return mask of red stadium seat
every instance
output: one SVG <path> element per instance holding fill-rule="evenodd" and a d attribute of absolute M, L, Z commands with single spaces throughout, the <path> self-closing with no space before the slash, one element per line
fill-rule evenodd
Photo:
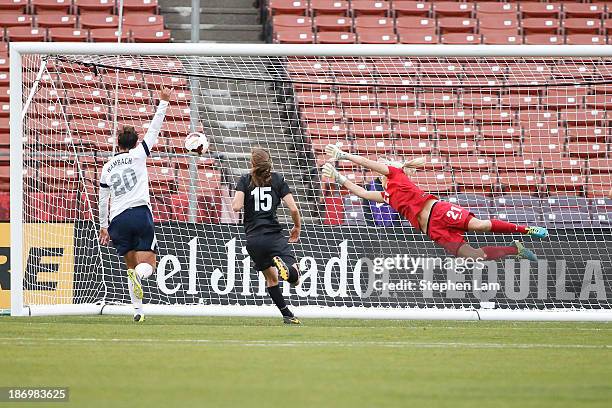
<path fill-rule="evenodd" d="M 167 108 L 166 117 L 165 115 L 166 120 L 174 120 L 183 122 L 190 120 L 190 107 L 186 106 L 170 106 Z"/>
<path fill-rule="evenodd" d="M 389 9 L 389 2 L 382 0 L 352 0 L 350 3 L 350 10 L 353 16 L 356 17 L 364 15 L 368 15 L 387 16 Z"/>
<path fill-rule="evenodd" d="M 437 35 L 431 33 L 427 34 L 420 33 L 402 32 L 399 36 L 399 42 L 403 44 L 435 44 L 439 43 L 439 39 Z"/>
<path fill-rule="evenodd" d="M 434 92 L 426 92 L 421 95 L 420 100 L 421 104 L 425 106 L 433 108 L 438 107 L 446 107 L 455 106 L 457 102 L 457 95 L 452 93 Z"/>
<path fill-rule="evenodd" d="M 483 44 L 499 45 L 503 45 L 522 44 L 523 42 L 523 37 L 521 36 L 510 34 L 511 35 L 506 34 L 492 33 L 483 34 Z"/>
<path fill-rule="evenodd" d="M 520 7 L 520 12 L 523 18 L 530 17 L 544 18 L 548 17 L 557 18 L 561 11 L 561 5 L 558 3 L 547 3 L 525 2 L 521 2 Z"/>
<path fill-rule="evenodd" d="M 407 16 L 428 16 L 431 9 L 431 3 L 420 1 L 403 1 L 397 0 L 392 2 L 392 9 L 396 17 Z"/>
<path fill-rule="evenodd" d="M 426 139 L 416 138 L 402 138 L 394 141 L 394 147 L 396 154 L 401 155 L 411 156 L 418 155 L 427 155 L 431 154 L 433 150 L 432 143 Z"/>
<path fill-rule="evenodd" d="M 341 139 L 345 138 L 348 133 L 348 128 L 346 124 L 342 122 L 328 122 L 322 123 L 319 122 L 315 123 L 309 123 L 305 130 L 306 134 L 314 138 L 320 139 L 323 138 L 330 138 Z"/>
<path fill-rule="evenodd" d="M 567 18 L 563 20 L 562 25 L 565 31 L 565 34 L 591 34 L 595 35 L 599 33 L 601 26 L 601 19 L 585 18 Z"/>
<path fill-rule="evenodd" d="M 539 161 L 528 157 L 527 158 L 518 156 L 505 156 L 501 157 L 497 157 L 495 161 L 496 166 L 498 171 L 502 172 L 515 171 L 523 171 L 534 172 L 538 169 Z"/>
<path fill-rule="evenodd" d="M 97 42 L 117 42 L 119 35 L 119 30 L 112 28 L 100 28 L 96 29 L 90 29 L 90 37 L 92 41 Z M 128 35 L 126 31 L 122 31 L 121 36 L 121 42 L 127 42 L 128 39 Z"/>
<path fill-rule="evenodd" d="M 568 140 L 571 142 L 576 141 L 584 143 L 587 142 L 605 143 L 609 135 L 608 129 L 607 128 L 592 126 L 586 127 L 575 127 L 577 128 L 568 127 L 566 132 Z"/>
<path fill-rule="evenodd" d="M 595 175 L 589 175 L 589 183 L 587 186 L 587 197 L 607 197 L 609 193 L 610 189 L 612 185 L 612 176 L 609 174 L 599 174 Z"/>
<path fill-rule="evenodd" d="M 310 6 L 311 14 L 314 16 L 326 15 L 347 16 L 349 8 L 347 0 L 310 0 Z"/>
<path fill-rule="evenodd" d="M 331 92 L 320 92 L 315 91 L 311 92 L 298 92 L 296 95 L 296 99 L 301 105 L 316 106 L 325 106 L 334 105 L 336 101 L 336 95 Z"/>
<path fill-rule="evenodd" d="M 45 41 L 46 37 L 46 30 L 43 28 L 37 29 L 39 28 L 24 27 L 21 26 L 17 27 L 8 27 L 6 30 L 6 36 L 9 41 Z"/>
<path fill-rule="evenodd" d="M 16 14 L 10 13 L 12 14 L 0 14 L 0 27 L 4 26 L 5 27 L 11 27 L 24 26 L 28 27 L 32 26 L 33 22 L 33 18 L 29 15 L 24 15 Z"/>
<path fill-rule="evenodd" d="M 517 127 L 510 125 L 482 125 L 481 128 L 481 136 L 485 139 L 494 139 L 508 141 L 516 140 L 520 140 L 521 136 L 521 129 Z"/>
<path fill-rule="evenodd" d="M 523 29 L 524 34 L 557 34 L 559 29 L 559 20 L 554 18 L 526 18 L 522 20 L 521 25 Z"/>
<path fill-rule="evenodd" d="M 461 123 L 470 122 L 474 120 L 473 114 L 471 110 L 466 110 L 451 108 L 439 108 L 435 109 L 432 109 L 430 115 L 433 121 L 439 123 Z"/>
<path fill-rule="evenodd" d="M 537 172 L 523 171 L 517 172 L 499 172 L 499 182 L 502 192 L 507 193 L 527 192 L 532 193 L 537 193 L 540 189 L 542 180 L 540 175 Z"/>
<path fill-rule="evenodd" d="M 481 31 L 485 30 L 493 32 L 500 30 L 513 30 L 515 34 L 519 27 L 518 20 L 515 15 L 493 15 L 479 18 L 478 26 Z M 499 4 L 504 4 L 502 3 L 496 3 Z"/>
<path fill-rule="evenodd" d="M 549 194 L 557 194 L 561 192 L 567 193 L 568 192 L 572 192 L 578 195 L 583 195 L 585 184 L 585 179 L 583 175 L 575 173 L 544 173 L 544 186 Z"/>
<path fill-rule="evenodd" d="M 586 109 L 580 108 L 570 108 L 572 109 L 560 110 L 560 120 L 566 123 L 568 128 L 577 126 L 590 125 L 601 125 L 608 120 L 606 120 L 606 111 L 595 108 Z"/>
<path fill-rule="evenodd" d="M 135 42 L 169 42 L 171 39 L 171 32 L 168 30 L 159 30 L 154 28 L 146 27 L 141 27 L 137 28 L 132 28 L 131 33 L 131 39 Z"/>
<path fill-rule="evenodd" d="M 591 18 L 600 19 L 604 15 L 605 11 L 604 4 L 600 4 L 594 3 L 590 4 L 584 3 L 564 2 L 563 5 L 563 11 L 566 17 L 576 17 Z"/>
<path fill-rule="evenodd" d="M 282 14 L 292 14 L 305 15 L 308 8 L 308 1 L 296 0 L 268 0 L 268 10 L 271 15 Z"/>
<path fill-rule="evenodd" d="M 478 143 L 478 150 L 479 154 L 498 156 L 512 155 L 516 155 L 519 151 L 519 144 L 510 140 L 486 139 L 488 140 L 483 140 Z"/>
<path fill-rule="evenodd" d="M 433 12 L 434 16 L 439 17 L 443 16 L 464 17 L 470 17 L 474 9 L 474 3 L 453 2 L 449 1 L 437 1 L 433 3 Z"/>
<path fill-rule="evenodd" d="M 315 27 L 318 32 L 325 31 L 339 31 L 350 32 L 353 25 L 351 18 L 345 16 L 329 15 L 324 14 L 319 16 L 315 17 L 314 22 Z"/>
<path fill-rule="evenodd" d="M 498 96 L 495 91 L 488 92 L 484 91 L 480 93 L 476 92 L 470 92 L 468 89 L 461 99 L 463 106 L 477 109 L 482 108 L 490 108 L 498 105 L 499 101 Z"/>
<path fill-rule="evenodd" d="M 606 156 L 608 151 L 608 147 L 606 143 L 587 142 L 568 142 L 567 150 L 570 156 L 578 157 L 582 158 L 601 157 Z"/>
<path fill-rule="evenodd" d="M 529 35 L 525 35 L 524 40 L 524 44 L 531 45 L 554 45 L 563 44 L 564 40 L 563 36 L 556 35 L 552 34 L 531 34 Z"/>
<path fill-rule="evenodd" d="M 329 68 L 330 71 L 338 75 L 347 76 L 369 76 L 373 72 L 374 68 L 373 64 L 360 60 L 343 60 L 339 61 L 335 61 L 330 63 Z"/>
<path fill-rule="evenodd" d="M 515 109 L 526 109 L 538 104 L 540 99 L 536 96 L 528 95 L 518 95 L 510 94 L 508 95 L 502 95 L 500 98 L 500 105 L 503 107 L 507 106 L 507 107 Z"/>
<path fill-rule="evenodd" d="M 68 89 L 66 92 L 66 99 L 72 103 L 75 102 L 86 102 L 105 103 L 108 96 L 106 89 L 85 87 L 86 88 L 78 88 Z"/>
<path fill-rule="evenodd" d="M 514 111 L 509 109 L 500 109 L 498 108 L 490 109 L 484 108 L 486 109 L 476 109 L 473 113 L 473 118 L 477 121 L 484 124 L 493 124 L 502 125 L 511 124 L 515 121 L 516 117 Z"/>
<path fill-rule="evenodd" d="M 417 33 L 430 34 L 435 35 L 436 25 L 436 21 L 437 20 L 420 16 L 404 16 L 398 17 L 395 21 L 398 32 L 398 34 L 407 33 Z"/>
<path fill-rule="evenodd" d="M 449 166 L 454 170 L 473 170 L 471 171 L 479 170 L 488 171 L 493 168 L 493 159 L 486 156 L 475 155 L 471 156 L 454 156 L 449 159 Z"/>
<path fill-rule="evenodd" d="M 336 108 L 330 107 L 318 107 L 320 106 L 311 107 L 302 107 L 300 111 L 302 119 L 307 122 L 338 122 L 343 119 L 343 115 L 341 110 Z"/>
<path fill-rule="evenodd" d="M 526 109 L 518 111 L 518 116 L 519 120 L 523 126 L 528 127 L 538 126 L 537 123 L 543 123 L 552 122 L 555 124 L 546 126 L 556 126 L 558 119 L 557 110 L 544 110 L 534 109 L 532 110 Z"/>
<path fill-rule="evenodd" d="M 377 138 L 361 138 L 354 141 L 354 148 L 356 152 L 360 154 L 371 155 L 385 155 L 390 154 L 393 150 L 393 141 Z"/>
<path fill-rule="evenodd" d="M 585 105 L 587 108 L 604 109 L 612 108 L 612 95 L 598 94 L 594 95 L 589 95 L 585 96 Z"/>
<path fill-rule="evenodd" d="M 474 140 L 478 133 L 478 129 L 474 127 L 464 124 L 437 124 L 437 133 L 439 136 L 440 140 L 456 139 L 463 140 Z"/>
<path fill-rule="evenodd" d="M 152 14 L 156 13 L 158 6 L 158 0 L 123 0 L 123 4 L 124 12 L 148 12 Z"/>
<path fill-rule="evenodd" d="M 465 17 L 443 17 L 438 19 L 438 26 L 441 34 L 452 33 L 456 32 L 463 33 L 474 33 L 476 29 L 477 24 L 477 20 Z"/>
<path fill-rule="evenodd" d="M 125 31 L 139 27 L 148 27 L 161 32 L 164 28 L 164 17 L 160 15 L 152 15 L 145 13 L 132 13 L 123 17 L 123 26 Z"/>
<path fill-rule="evenodd" d="M 454 33 L 449 33 L 441 35 L 441 44 L 480 44 L 482 39 L 481 40 L 481 35 L 477 34 L 467 33 Z"/>
<path fill-rule="evenodd" d="M 459 192 L 468 193 L 492 194 L 497 183 L 497 179 L 495 174 L 491 172 L 487 172 L 486 170 L 481 170 L 476 172 L 464 171 L 455 171 L 455 181 Z"/>
<path fill-rule="evenodd" d="M 76 16 L 72 15 L 62 14 L 42 14 L 38 15 L 36 19 L 38 27 L 42 28 L 53 27 L 76 27 Z"/>
<path fill-rule="evenodd" d="M 376 95 L 374 93 L 360 92 L 342 92 L 338 94 L 338 101 L 340 105 L 345 106 L 370 106 L 375 103 L 376 99 Z"/>
<path fill-rule="evenodd" d="M 0 0 L 0 12 L 5 13 L 9 11 L 12 13 L 21 13 L 25 12 L 25 10 L 28 4 L 28 0 Z"/>
<path fill-rule="evenodd" d="M 396 122 L 426 122 L 428 118 L 427 111 L 423 109 L 405 106 L 397 107 L 389 108 L 388 111 L 391 121 Z M 414 95 L 405 95 L 409 96 L 416 97 Z"/>
<path fill-rule="evenodd" d="M 612 173 L 612 158 L 591 158 L 588 162 L 589 169 L 591 174 L 607 174 Z"/>
<path fill-rule="evenodd" d="M 433 126 L 422 123 L 407 123 L 397 123 L 393 125 L 394 133 L 395 137 L 400 138 L 422 138 L 426 139 L 430 137 L 435 134 Z"/>
<path fill-rule="evenodd" d="M 35 14 L 38 14 L 40 18 L 40 16 L 48 13 L 51 15 L 59 13 L 65 15 L 69 14 L 72 1 L 68 0 L 31 0 L 31 4 Z"/>
<path fill-rule="evenodd" d="M 356 34 L 348 32 L 328 31 L 330 32 L 318 32 L 316 35 L 316 42 L 322 44 L 352 44 L 356 42 Z"/>
<path fill-rule="evenodd" d="M 116 28 L 118 25 L 118 16 L 108 15 L 96 13 L 90 13 L 88 14 L 81 15 L 79 19 L 81 27 L 86 29 L 93 28 Z"/>
<path fill-rule="evenodd" d="M 141 88 L 143 84 L 143 76 L 139 73 L 128 73 L 122 72 L 117 74 L 108 72 L 101 75 L 101 84 L 111 91 L 113 91 L 117 85 L 121 88 L 132 88 L 131 92 L 132 91 L 143 91 L 139 88 Z"/>
<path fill-rule="evenodd" d="M 117 117 L 120 121 L 133 119 L 142 120 L 150 119 L 154 115 L 155 111 L 153 106 L 148 104 L 138 105 L 133 104 L 129 103 L 124 103 L 122 104 L 118 104 L 116 111 Z"/>
<path fill-rule="evenodd" d="M 472 140 L 440 140 L 438 143 L 438 149 L 440 154 L 447 155 L 473 155 L 476 151 L 476 142 Z"/>
<path fill-rule="evenodd" d="M 369 33 L 371 32 L 358 33 L 358 42 L 362 44 L 392 44 L 397 43 L 397 37 L 392 30 L 388 32 L 381 33 L 379 32 L 375 32 Z"/>
<path fill-rule="evenodd" d="M 52 27 L 54 28 L 49 28 L 48 33 L 50 40 L 56 42 L 83 42 L 87 41 L 88 37 L 88 30 L 70 28 L 68 27 Z"/>
<path fill-rule="evenodd" d="M 370 137 L 385 138 L 389 138 L 391 135 L 391 128 L 387 123 L 383 122 L 374 123 L 362 122 L 355 122 L 350 125 L 349 130 L 350 135 L 355 138 L 364 138 Z"/>
<path fill-rule="evenodd" d="M 275 37 L 275 42 L 278 43 L 303 44 L 310 43 L 314 43 L 314 37 L 313 33 L 309 30 L 302 30 L 285 30 L 276 32 Z"/>
<path fill-rule="evenodd" d="M 105 105 L 101 104 L 83 103 L 73 103 L 66 106 L 66 114 L 69 119 L 87 118 L 98 119 L 107 119 L 109 111 L 109 107 Z M 132 107 L 131 105 L 127 106 L 131 109 Z M 126 109 L 125 105 L 122 109 L 124 110 Z M 120 109 L 119 111 L 121 111 L 121 105 L 119 105 Z"/>
<path fill-rule="evenodd" d="M 606 40 L 605 36 L 600 35 L 586 34 L 573 34 L 566 36 L 566 44 L 571 45 L 588 45 L 592 44 L 595 45 L 606 44 Z"/>
<path fill-rule="evenodd" d="M 115 0 L 73 0 L 76 8 L 80 14 L 83 14 L 83 11 L 90 12 L 88 11 L 99 12 L 105 12 L 110 13 L 114 10 L 115 4 Z"/>
<path fill-rule="evenodd" d="M 393 31 L 395 22 L 393 18 L 391 18 L 380 16 L 364 15 L 355 18 L 355 24 L 354 22 L 355 30 L 359 33 L 363 33 L 368 30 L 379 31 Z"/>
<path fill-rule="evenodd" d="M 81 88 L 95 88 L 100 87 L 101 84 L 98 76 L 93 73 L 89 72 L 77 72 L 73 73 L 66 73 L 58 76 L 58 81 L 64 89 Z"/>
<path fill-rule="evenodd" d="M 501 3 L 489 1 L 485 1 L 481 2 L 480 1 L 476 3 L 476 14 L 478 18 L 482 21 L 482 19 L 487 17 L 494 16 L 509 16 L 515 17 L 518 10 L 517 4 L 513 3 Z"/>
<path fill-rule="evenodd" d="M 371 107 L 350 107 L 344 109 L 344 115 L 347 120 L 354 122 L 383 122 L 386 118 L 386 113 L 384 109 L 379 109 Z"/>
<path fill-rule="evenodd" d="M 25 205 L 25 210 L 24 215 L 26 222 L 60 222 L 73 221 L 79 218 L 77 193 L 63 193 L 59 192 L 56 194 L 34 192 L 28 194 L 27 201 L 28 205 Z"/>
<path fill-rule="evenodd" d="M 343 201 L 342 197 L 324 197 L 324 201 L 325 213 L 323 223 L 326 225 L 342 225 L 344 217 L 344 212 Z"/>

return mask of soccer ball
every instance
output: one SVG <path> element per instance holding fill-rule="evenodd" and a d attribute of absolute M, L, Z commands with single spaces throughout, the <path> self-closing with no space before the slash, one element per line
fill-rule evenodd
<path fill-rule="evenodd" d="M 202 133 L 197 132 L 193 132 L 188 135 L 185 140 L 185 148 L 188 152 L 195 153 L 199 155 L 203 154 L 207 151 L 209 147 L 209 143 L 207 137 Z"/>

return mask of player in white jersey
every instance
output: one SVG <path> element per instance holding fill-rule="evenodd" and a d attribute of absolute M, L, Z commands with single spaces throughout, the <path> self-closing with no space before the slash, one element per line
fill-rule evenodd
<path fill-rule="evenodd" d="M 118 151 L 103 167 L 100 179 L 99 209 L 100 223 L 100 243 L 106 246 L 111 240 L 119 255 L 123 256 L 127 266 L 128 286 L 131 300 L 135 310 L 134 320 L 139 322 L 144 320 L 142 305 L 143 291 L 141 281 L 151 276 L 156 265 L 156 244 L 149 192 L 149 181 L 146 160 L 157 143 L 159 134 L 166 112 L 172 90 L 162 87 L 159 105 L 142 142 L 138 144 L 138 135 L 132 126 L 124 126 L 118 135 L 117 141 Z"/>

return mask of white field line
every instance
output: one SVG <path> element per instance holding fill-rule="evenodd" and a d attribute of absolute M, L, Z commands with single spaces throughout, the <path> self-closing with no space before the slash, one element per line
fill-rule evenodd
<path fill-rule="evenodd" d="M 0 343 L 4 345 L 11 345 L 45 343 L 132 343 L 156 345 L 163 344 L 187 344 L 216 346 L 269 347 L 359 347 L 368 346 L 402 348 L 456 348 L 479 349 L 612 349 L 612 345 L 608 344 L 599 345 L 579 344 L 526 343 L 480 343 L 458 342 L 415 342 L 393 341 L 319 341 L 247 340 L 215 339 L 183 339 L 121 338 L 94 338 L 50 337 L 46 338 L 28 337 L 0 337 Z"/>
<path fill-rule="evenodd" d="M 402 329 L 409 330 L 432 329 L 455 330 L 466 330 L 470 329 L 479 330 L 497 330 L 504 331 L 508 330 L 551 331 L 591 331 L 595 332 L 604 331 L 612 331 L 612 327 L 602 328 L 564 327 L 492 327 L 479 325 L 479 321 L 470 322 L 466 320 L 467 326 L 383 326 L 356 326 L 344 325 L 322 326 L 310 326 L 313 327 L 327 329 L 366 329 L 370 330 L 374 329 L 378 330 L 385 329 Z M 222 328 L 229 328 L 233 327 L 246 328 L 253 328 L 260 329 L 268 326 L 252 325 L 205 324 L 200 324 L 201 327 Z M 55 322 L 41 322 L 31 321 L 30 326 L 46 325 L 55 326 L 59 324 L 71 324 L 73 323 Z M 161 325 L 160 326 L 184 325 L 175 322 Z M 537 324 L 544 324 L 548 323 L 553 324 L 557 322 L 537 322 Z M 588 322 L 583 323 L 579 322 L 573 322 L 578 325 L 583 324 L 592 324 Z M 97 322 L 94 324 L 106 324 L 103 322 Z M 187 326 L 196 325 L 196 323 L 191 324 L 187 324 Z M 283 327 L 281 326 L 269 326 L 272 327 Z"/>

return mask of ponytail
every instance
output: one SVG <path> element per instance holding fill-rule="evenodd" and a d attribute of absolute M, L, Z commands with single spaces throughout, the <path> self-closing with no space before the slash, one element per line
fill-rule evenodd
<path fill-rule="evenodd" d="M 270 155 L 266 150 L 259 148 L 252 149 L 251 166 L 251 183 L 257 187 L 267 186 L 271 185 L 271 177 L 272 163 Z"/>

